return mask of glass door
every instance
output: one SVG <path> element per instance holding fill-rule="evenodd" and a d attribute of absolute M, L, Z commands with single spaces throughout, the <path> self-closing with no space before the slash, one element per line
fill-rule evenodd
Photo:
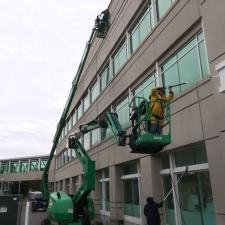
<path fill-rule="evenodd" d="M 179 197 L 182 223 L 186 225 L 194 225 L 192 224 L 201 225 L 216 225 L 215 218 L 213 203 L 212 193 L 211 188 L 209 176 L 209 172 L 203 172 L 191 174 L 184 176 L 178 186 L 179 192 Z"/>

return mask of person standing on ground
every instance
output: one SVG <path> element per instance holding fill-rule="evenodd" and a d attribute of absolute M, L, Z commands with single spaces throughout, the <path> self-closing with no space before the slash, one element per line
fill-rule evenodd
<path fill-rule="evenodd" d="M 147 204 L 144 207 L 144 215 L 146 216 L 147 222 L 148 225 L 160 225 L 161 221 L 159 213 L 158 208 L 161 208 L 163 206 L 163 202 L 157 203 L 154 201 L 153 197 L 147 197 L 146 202 L 147 200 Z"/>

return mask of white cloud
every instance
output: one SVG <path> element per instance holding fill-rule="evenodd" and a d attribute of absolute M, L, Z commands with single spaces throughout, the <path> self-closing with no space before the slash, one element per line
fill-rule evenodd
<path fill-rule="evenodd" d="M 0 158 L 5 158 L 44 154 L 48 154 L 51 148 L 53 139 L 57 124 L 63 110 L 71 87 L 71 83 L 76 73 L 78 65 L 82 56 L 86 42 L 89 38 L 94 24 L 94 20 L 98 14 L 108 6 L 110 0 L 88 0 L 79 2 L 72 0 L 61 1 L 61 0 L 10 0 L 6 1 L 0 1 L 0 125 Z"/>

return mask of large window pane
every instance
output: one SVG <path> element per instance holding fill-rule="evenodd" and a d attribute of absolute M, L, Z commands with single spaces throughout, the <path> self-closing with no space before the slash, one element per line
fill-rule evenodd
<path fill-rule="evenodd" d="M 205 148 L 206 147 L 202 144 L 194 146 L 192 146 L 192 147 L 188 149 L 189 148 L 176 152 L 175 153 L 175 162 L 177 167 L 185 166 L 189 165 L 193 165 L 198 164 L 207 163 L 207 156 Z"/>
<path fill-rule="evenodd" d="M 82 110 L 83 112 L 82 108 L 82 104 L 80 104 L 77 109 L 77 119 L 79 120 L 80 119 L 82 115 Z"/>
<path fill-rule="evenodd" d="M 19 162 L 11 162 L 10 167 L 10 173 L 18 173 L 19 171 Z"/>
<path fill-rule="evenodd" d="M 40 164 L 40 170 L 43 171 L 47 163 L 47 159 L 41 159 Z"/>
<path fill-rule="evenodd" d="M 140 42 L 142 42 L 150 32 L 151 30 L 150 15 L 149 11 L 147 11 L 147 12 L 142 19 L 140 23 Z"/>
<path fill-rule="evenodd" d="M 116 110 L 115 110 L 118 116 L 118 119 L 123 129 L 127 128 L 129 125 L 129 102 L 127 97 L 126 99 L 121 102 L 116 108 Z"/>
<path fill-rule="evenodd" d="M 192 40 L 183 47 L 174 55 L 163 64 L 161 68 L 164 85 L 167 86 L 186 82 L 187 84 L 180 86 L 174 88 L 173 90 L 175 95 L 188 88 L 194 85 L 197 81 L 201 80 L 205 76 L 207 76 L 209 72 L 208 69 L 208 64 L 206 54 L 204 41 L 202 33 L 196 35 Z M 199 44 L 199 40 L 201 41 Z"/>
<path fill-rule="evenodd" d="M 140 44 L 140 39 L 139 30 L 138 28 L 140 27 L 136 27 L 131 34 L 131 49 L 132 53 L 137 49 Z"/>
<path fill-rule="evenodd" d="M 38 171 L 39 167 L 38 169 L 39 164 L 39 160 L 37 159 L 32 159 L 31 162 L 30 167 L 30 171 Z"/>
<path fill-rule="evenodd" d="M 29 161 L 21 161 L 20 166 L 20 172 L 23 173 L 29 172 Z"/>
<path fill-rule="evenodd" d="M 99 135 L 100 129 L 96 129 L 92 131 L 91 134 L 91 146 L 93 146 L 97 144 L 97 142 L 98 144 L 100 140 Z"/>
<path fill-rule="evenodd" d="M 151 91 L 151 89 L 155 87 L 156 86 L 155 79 L 155 75 L 154 73 L 150 75 L 148 79 L 143 82 L 139 87 L 134 90 L 134 95 L 138 97 L 143 97 L 148 100 L 149 99 L 149 95 Z"/>
<path fill-rule="evenodd" d="M 147 9 L 147 10 L 138 22 L 138 23 L 135 27 L 131 32 L 131 38 L 130 36 L 131 44 L 131 49 L 132 53 L 137 49 L 144 39 L 145 39 L 152 29 L 151 17 L 152 17 L 150 8 Z"/>
<path fill-rule="evenodd" d="M 168 86 L 180 83 L 179 77 L 179 73 L 177 64 L 175 64 L 172 66 L 162 74 L 163 76 L 163 81 L 166 87 L 167 86 Z M 178 87 L 173 88 L 173 91 L 175 95 L 179 94 L 181 91 L 180 86 L 176 86 Z"/>
<path fill-rule="evenodd" d="M 158 19 L 159 19 L 164 15 L 171 5 L 175 0 L 157 0 L 157 9 Z"/>
<path fill-rule="evenodd" d="M 175 225 L 175 220 L 174 207 L 173 196 L 171 193 L 166 200 L 165 202 L 166 218 L 166 224 L 171 225 Z M 165 196 L 170 191 L 172 187 L 171 178 L 170 176 L 165 176 L 163 180 L 164 186 L 164 190 Z"/>
<path fill-rule="evenodd" d="M 90 148 L 90 133 L 86 133 L 85 135 L 84 133 L 84 143 L 83 141 L 84 144 L 83 145 L 85 150 L 89 150 Z"/>
<path fill-rule="evenodd" d="M 216 225 L 215 216 L 211 188 L 208 171 L 202 173 L 190 174 L 182 178 L 182 182 L 180 182 L 178 186 L 179 188 L 179 194 L 183 219 L 186 225 L 198 224 L 211 225 Z"/>
<path fill-rule="evenodd" d="M 114 75 L 118 73 L 118 72 L 125 63 L 127 60 L 127 53 L 126 42 L 124 42 L 124 43 L 121 47 L 116 54 L 113 59 L 113 67 Z"/>
<path fill-rule="evenodd" d="M 101 80 L 100 78 L 101 82 L 101 91 L 103 91 L 105 89 L 109 82 L 109 67 L 107 67 L 104 71 L 101 76 Z"/>
<path fill-rule="evenodd" d="M 184 90 L 194 85 L 193 84 L 193 83 L 201 79 L 201 74 L 199 65 L 198 60 L 198 55 L 197 48 L 195 48 L 191 50 L 191 51 L 178 61 L 179 73 L 183 75 L 181 76 L 180 77 L 180 81 L 181 83 L 186 82 L 191 82 L 184 85 L 181 86 L 181 90 Z"/>
<path fill-rule="evenodd" d="M 124 214 L 127 215 L 135 217 L 140 217 L 140 213 L 139 196 L 138 179 L 128 179 L 130 180 L 125 180 L 123 181 L 124 199 Z"/>
<path fill-rule="evenodd" d="M 93 103 L 98 96 L 99 94 L 98 82 L 96 81 L 94 85 L 92 86 L 91 91 L 91 103 Z"/>
<path fill-rule="evenodd" d="M 5 174 L 9 172 L 9 163 L 7 162 L 5 163 L 1 163 L 1 174 Z"/>
<path fill-rule="evenodd" d="M 90 98 L 88 93 L 84 98 L 84 112 L 87 111 L 88 107 L 89 109 L 90 103 Z"/>

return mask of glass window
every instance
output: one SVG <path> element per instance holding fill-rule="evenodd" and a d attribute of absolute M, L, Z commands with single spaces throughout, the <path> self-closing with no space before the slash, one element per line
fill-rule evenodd
<path fill-rule="evenodd" d="M 135 179 L 131 179 L 123 180 L 123 184 L 124 200 L 124 214 L 130 216 L 136 217 L 140 217 L 140 213 L 139 196 L 138 180 L 136 177 Z"/>
<path fill-rule="evenodd" d="M 184 150 L 183 150 L 176 152 L 175 153 L 175 162 L 177 167 L 181 167 L 182 166 L 200 164 L 209 162 L 207 160 L 207 154 L 205 149 L 205 145 L 201 144 L 198 145 L 194 146 L 193 146 Z"/>
<path fill-rule="evenodd" d="M 100 129 L 96 129 L 92 131 L 91 134 L 91 146 L 93 146 L 97 144 L 98 142 L 99 144 L 100 139 L 99 135 L 100 133 Z"/>
<path fill-rule="evenodd" d="M 126 99 L 122 101 L 119 105 L 116 106 L 115 110 L 118 116 L 118 119 L 123 129 L 126 129 L 129 125 L 130 120 L 129 119 L 129 103 L 128 96 Z"/>
<path fill-rule="evenodd" d="M 21 161 L 20 164 L 20 172 L 23 173 L 29 172 L 29 161 Z"/>
<path fill-rule="evenodd" d="M 156 84 L 155 73 L 151 73 L 153 74 L 150 74 L 148 78 L 139 86 L 134 90 L 134 96 L 138 97 L 142 97 L 148 100 L 149 100 L 149 96 L 152 88 L 156 87 Z M 141 101 L 141 100 L 142 99 L 138 100 Z M 138 104 L 137 101 L 136 104 Z"/>
<path fill-rule="evenodd" d="M 7 162 L 5 163 L 1 163 L 1 174 L 5 174 L 9 172 L 9 163 Z"/>
<path fill-rule="evenodd" d="M 76 154 L 74 149 L 71 149 L 71 160 L 75 159 L 76 158 Z"/>
<path fill-rule="evenodd" d="M 91 103 L 93 103 L 98 96 L 99 94 L 99 89 L 97 80 L 93 86 L 92 85 L 91 92 Z"/>
<path fill-rule="evenodd" d="M 186 225 L 198 224 L 211 225 L 216 225 L 215 217 L 213 201 L 213 197 L 211 189 L 210 181 L 208 172 L 203 172 L 201 173 L 189 174 L 183 177 L 181 182 L 178 184 L 179 192 L 180 205 L 182 208 L 182 214 L 183 218 L 182 218 Z"/>
<path fill-rule="evenodd" d="M 147 36 L 151 31 L 152 29 L 152 18 L 153 16 L 149 7 L 139 21 L 135 28 L 132 30 L 130 38 L 131 42 L 131 52 L 133 53 L 139 46 L 142 42 Z"/>
<path fill-rule="evenodd" d="M 73 118 L 72 115 L 70 115 L 69 120 L 69 132 L 71 130 L 73 125 L 73 120 L 72 122 Z"/>
<path fill-rule="evenodd" d="M 159 20 L 163 15 L 164 15 L 175 0 L 157 0 L 157 14 Z"/>
<path fill-rule="evenodd" d="M 84 136 L 84 144 L 83 145 L 85 150 L 89 150 L 90 148 L 90 133 L 85 133 L 87 134 L 84 134 L 83 138 Z"/>
<path fill-rule="evenodd" d="M 123 168 L 123 175 L 137 174 L 138 170 L 137 172 L 137 164 L 136 163 L 132 163 L 130 164 L 124 165 Z"/>
<path fill-rule="evenodd" d="M 161 66 L 163 82 L 165 86 L 168 86 L 180 83 L 186 82 L 186 84 L 174 88 L 173 90 L 175 95 L 176 95 L 190 87 L 194 85 L 198 81 L 207 76 L 209 72 L 204 41 L 202 33 L 197 35 L 174 55 Z"/>
<path fill-rule="evenodd" d="M 83 112 L 82 109 L 82 104 L 79 104 L 78 108 L 77 106 L 77 119 L 79 120 L 81 117 Z"/>
<path fill-rule="evenodd" d="M 68 157 L 67 156 L 67 152 L 66 149 L 63 153 L 63 159 L 65 165 L 67 162 Z"/>
<path fill-rule="evenodd" d="M 173 196 L 171 193 L 166 200 L 165 203 L 166 219 L 166 224 L 171 225 L 176 225 L 175 220 L 174 207 Z M 172 186 L 171 177 L 169 176 L 165 176 L 163 180 L 164 188 L 165 195 L 171 190 Z"/>
<path fill-rule="evenodd" d="M 90 104 L 90 100 L 89 93 L 84 97 L 84 112 L 87 111 L 88 107 L 89 109 Z"/>
<path fill-rule="evenodd" d="M 30 167 L 30 171 L 38 171 L 39 167 L 38 169 L 39 165 L 39 160 L 35 159 L 31 159 Z"/>
<path fill-rule="evenodd" d="M 68 161 L 71 161 L 71 149 L 69 149 L 67 150 L 68 154 Z"/>
<path fill-rule="evenodd" d="M 109 177 L 109 173 L 108 169 L 102 171 L 102 179 L 100 180 L 101 184 L 101 209 L 107 211 L 111 210 L 110 209 L 110 196 Z"/>
<path fill-rule="evenodd" d="M 105 89 L 109 82 L 110 77 L 109 76 L 109 67 L 108 65 L 102 74 L 100 79 L 101 85 L 101 91 L 103 91 Z"/>
<path fill-rule="evenodd" d="M 124 43 L 118 51 L 113 58 L 113 73 L 115 76 L 118 72 L 120 70 L 127 60 L 127 49 L 126 42 L 124 42 Z"/>
<path fill-rule="evenodd" d="M 77 120 L 77 111 L 74 111 L 73 114 L 72 118 L 73 116 L 73 126 L 76 124 Z"/>
<path fill-rule="evenodd" d="M 10 165 L 10 173 L 18 173 L 19 171 L 19 162 L 11 162 Z"/>
<path fill-rule="evenodd" d="M 41 159 L 40 164 L 40 170 L 43 171 L 47 163 L 47 159 Z"/>
<path fill-rule="evenodd" d="M 70 192 L 70 179 L 65 179 L 65 191 L 68 195 Z"/>
<path fill-rule="evenodd" d="M 164 169 L 169 169 L 170 168 L 169 155 L 162 155 L 161 158 L 161 168 Z"/>

